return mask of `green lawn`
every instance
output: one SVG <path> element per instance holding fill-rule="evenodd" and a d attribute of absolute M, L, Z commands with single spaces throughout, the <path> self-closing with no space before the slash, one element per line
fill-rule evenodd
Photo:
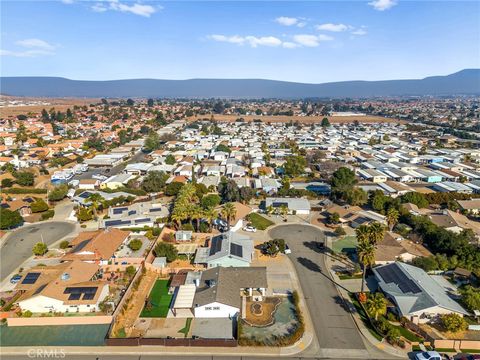
<path fill-rule="evenodd" d="M 250 213 L 248 216 L 248 220 L 251 222 L 252 226 L 253 226 L 259 230 L 264 230 L 275 223 L 266 218 L 256 213 Z"/>
<path fill-rule="evenodd" d="M 398 329 L 401 335 L 408 340 L 412 342 L 421 342 L 424 340 L 409 330 L 401 326 L 399 326 L 391 325 Z"/>
<path fill-rule="evenodd" d="M 150 297 L 152 304 L 152 308 L 148 310 L 145 308 L 141 311 L 140 317 L 165 317 L 167 316 L 170 305 L 173 295 L 168 293 L 169 286 L 168 285 L 168 280 L 157 280 L 154 285 L 150 293 Z"/>
<path fill-rule="evenodd" d="M 338 275 L 338 276 L 340 280 L 359 279 L 362 279 L 362 274 L 349 275 L 345 274 L 342 274 Z"/>
<path fill-rule="evenodd" d="M 333 242 L 332 246 L 332 250 L 336 253 L 348 252 L 348 249 L 355 249 L 357 244 L 356 236 L 346 236 L 341 239 Z"/>
<path fill-rule="evenodd" d="M 476 353 L 480 353 L 480 350 L 478 349 L 461 349 L 461 352 L 464 353 L 469 353 L 473 354 Z"/>

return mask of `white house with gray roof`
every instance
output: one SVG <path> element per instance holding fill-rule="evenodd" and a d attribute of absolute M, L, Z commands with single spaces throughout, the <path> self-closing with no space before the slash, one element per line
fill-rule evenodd
<path fill-rule="evenodd" d="M 265 210 L 271 206 L 274 208 L 279 208 L 285 205 L 288 209 L 289 213 L 295 213 L 299 215 L 306 215 L 310 214 L 311 207 L 309 202 L 307 199 L 299 198 L 280 198 L 277 197 L 273 198 L 266 198 L 265 203 Z"/>
<path fill-rule="evenodd" d="M 390 300 L 395 303 L 400 316 L 404 316 L 416 323 L 424 323 L 440 315 L 445 314 L 455 313 L 461 316 L 468 315 L 467 311 L 448 295 L 453 289 L 446 287 L 428 274 L 423 270 L 414 266 L 400 262 L 396 262 L 389 264 L 373 268 L 373 271 L 381 289 Z"/>
<path fill-rule="evenodd" d="M 198 248 L 197 251 L 194 262 L 198 264 L 206 264 L 208 268 L 219 267 L 217 266 L 228 267 L 248 267 L 253 259 L 254 247 L 253 241 L 250 237 L 229 231 L 215 236 L 211 238 L 210 247 Z"/>

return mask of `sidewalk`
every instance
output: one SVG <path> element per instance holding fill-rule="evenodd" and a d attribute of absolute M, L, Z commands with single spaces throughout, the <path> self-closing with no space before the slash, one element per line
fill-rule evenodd
<path fill-rule="evenodd" d="M 344 302 L 348 307 L 355 324 L 365 341 L 369 343 L 374 348 L 387 353 L 393 356 L 398 357 L 404 358 L 408 357 L 407 351 L 402 350 L 394 347 L 384 341 L 380 341 L 375 338 L 365 326 L 358 313 L 354 305 L 350 301 L 350 299 L 348 291 L 337 283 L 338 278 L 332 270 L 329 270 L 332 278 L 338 291 Z M 331 258 L 327 256 L 325 261 L 327 269 L 331 269 L 333 262 Z M 326 244 L 328 248 L 331 248 L 332 239 L 328 236 Z"/>

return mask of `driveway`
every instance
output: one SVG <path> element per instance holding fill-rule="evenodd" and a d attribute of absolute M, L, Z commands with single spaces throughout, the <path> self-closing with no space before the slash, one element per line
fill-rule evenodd
<path fill-rule="evenodd" d="M 11 233 L 5 240 L 1 249 L 0 260 L 0 279 L 2 280 L 17 268 L 25 261 L 32 256 L 32 249 L 35 243 L 42 241 L 42 235 L 45 243 L 49 246 L 59 240 L 73 232 L 76 228 L 76 225 L 68 222 L 53 221 L 35 224 L 23 227 Z"/>
<path fill-rule="evenodd" d="M 346 310 L 345 305 L 336 288 L 325 265 L 325 255 L 317 248 L 317 244 L 324 241 L 324 232 L 315 226 L 296 224 L 287 224 L 274 227 L 269 232 L 270 238 L 281 238 L 285 239 L 292 252 L 289 256 L 294 264 L 303 290 L 318 340 L 321 349 L 339 349 L 366 350 L 361 335 L 355 325 L 350 313 Z"/>

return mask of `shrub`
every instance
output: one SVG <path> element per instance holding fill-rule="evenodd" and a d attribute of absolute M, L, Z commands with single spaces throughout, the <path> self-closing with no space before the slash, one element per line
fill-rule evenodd
<path fill-rule="evenodd" d="M 27 318 L 32 317 L 33 313 L 31 312 L 32 311 L 27 310 L 23 311 L 21 315 L 22 317 L 26 317 Z"/>
<path fill-rule="evenodd" d="M 16 211 L 11 211 L 11 210 L 0 207 L 0 229 L 9 229 L 19 225 L 22 224 L 23 220 L 22 216 Z"/>
<path fill-rule="evenodd" d="M 48 248 L 46 244 L 42 242 L 39 242 L 35 244 L 32 249 L 33 254 L 37 256 L 41 256 L 48 252 Z"/>
<path fill-rule="evenodd" d="M 445 314 L 441 316 L 441 321 L 446 330 L 452 332 L 456 332 L 467 329 L 468 325 L 464 318 L 457 314 L 453 313 L 449 314 Z"/>
<path fill-rule="evenodd" d="M 142 242 L 140 239 L 133 239 L 128 243 L 128 247 L 133 251 L 137 251 L 137 250 L 141 249 L 143 243 Z"/>
<path fill-rule="evenodd" d="M 69 241 L 65 240 L 63 240 L 59 245 L 60 249 L 64 249 L 68 248 L 69 244 Z"/>
<path fill-rule="evenodd" d="M 178 255 L 178 252 L 176 248 L 171 244 L 163 242 L 159 242 L 155 247 L 154 251 L 156 256 L 159 257 L 166 257 L 168 263 L 176 260 Z"/>
<path fill-rule="evenodd" d="M 339 226 L 337 227 L 336 227 L 334 231 L 335 235 L 339 236 L 343 236 L 347 234 L 346 233 L 343 227 Z"/>
<path fill-rule="evenodd" d="M 135 274 L 136 270 L 134 266 L 131 265 L 129 266 L 125 269 L 126 274 L 129 276 L 133 276 Z"/>
<path fill-rule="evenodd" d="M 30 186 L 34 185 L 34 174 L 26 171 L 22 171 L 24 172 L 14 172 L 13 175 L 15 177 L 16 181 L 16 183 L 22 186 Z"/>
<path fill-rule="evenodd" d="M 43 212 L 47 210 L 49 208 L 47 203 L 42 199 L 38 199 L 32 203 L 31 204 L 30 206 L 33 213 Z"/>
<path fill-rule="evenodd" d="M 5 179 L 2 179 L 1 183 L 1 187 L 3 188 L 7 188 L 13 186 L 13 182 L 12 179 L 7 178 L 3 178 Z"/>
<path fill-rule="evenodd" d="M 14 187 L 15 188 L 3 189 L 2 190 L 3 192 L 7 194 L 45 194 L 47 193 L 47 189 L 28 188 L 24 188 Z"/>
<path fill-rule="evenodd" d="M 67 196 L 68 190 L 68 186 L 64 184 L 56 187 L 51 191 L 50 192 L 48 195 L 49 200 L 54 201 L 59 201 L 63 199 Z"/>
<path fill-rule="evenodd" d="M 51 209 L 46 211 L 41 214 L 41 220 L 46 220 L 50 218 L 54 218 L 53 217 L 55 213 L 54 209 Z"/>
<path fill-rule="evenodd" d="M 77 211 L 77 218 L 81 221 L 88 221 L 93 219 L 93 215 L 92 213 L 89 209 L 82 207 Z"/>

